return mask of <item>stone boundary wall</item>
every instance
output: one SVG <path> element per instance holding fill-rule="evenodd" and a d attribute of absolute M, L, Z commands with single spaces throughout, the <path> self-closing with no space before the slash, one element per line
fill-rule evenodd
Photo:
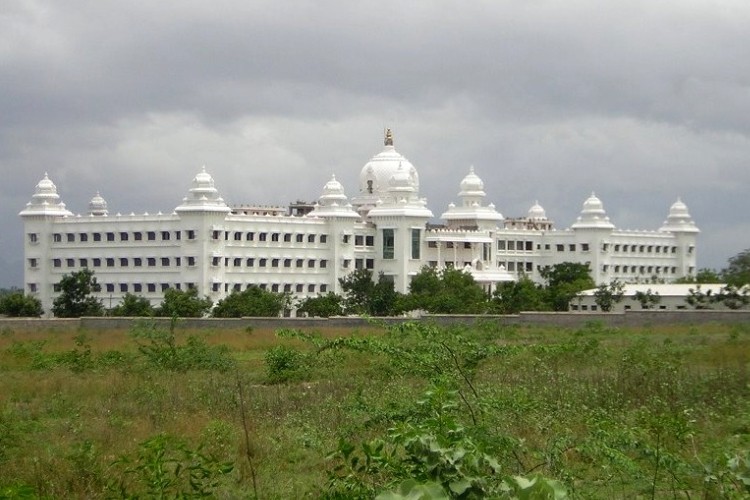
<path fill-rule="evenodd" d="M 495 322 L 506 325 L 537 325 L 576 328 L 591 322 L 599 322 L 607 326 L 640 327 L 652 325 L 681 324 L 697 325 L 711 323 L 729 324 L 750 323 L 750 311 L 700 310 L 674 311 L 645 310 L 617 313 L 523 312 L 517 315 L 425 315 L 415 318 L 399 317 L 370 319 L 355 317 L 315 318 L 231 318 L 227 319 L 201 318 L 184 318 L 179 321 L 177 329 L 230 329 L 261 328 L 275 329 L 284 328 L 310 329 L 339 328 L 361 328 L 369 326 L 371 322 L 392 324 L 413 321 L 429 321 L 440 325 L 463 324 L 472 324 L 476 322 Z M 4 329 L 19 330 L 43 330 L 57 332 L 74 332 L 79 329 L 95 330 L 128 330 L 135 320 L 142 322 L 143 318 L 85 317 L 80 319 L 0 318 L 0 335 Z M 166 328 L 171 318 L 153 318 L 158 322 L 163 322 Z"/>

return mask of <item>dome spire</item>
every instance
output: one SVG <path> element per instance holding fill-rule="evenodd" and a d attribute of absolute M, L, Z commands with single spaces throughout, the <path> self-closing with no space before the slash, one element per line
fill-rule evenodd
<path fill-rule="evenodd" d="M 393 146 L 393 136 L 392 132 L 390 128 L 386 128 L 385 133 L 384 145 L 387 146 Z"/>

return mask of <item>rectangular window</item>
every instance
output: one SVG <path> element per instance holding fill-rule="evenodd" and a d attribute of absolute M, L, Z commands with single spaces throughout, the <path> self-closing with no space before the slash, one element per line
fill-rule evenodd
<path fill-rule="evenodd" d="M 241 241 L 242 239 L 242 233 L 240 232 L 235 232 L 234 235 L 234 240 L 237 241 Z"/>
<path fill-rule="evenodd" d="M 194 230 L 188 230 L 187 232 L 187 236 L 188 240 L 192 240 L 196 239 L 196 231 Z"/>
<path fill-rule="evenodd" d="M 278 242 L 279 240 L 279 233 L 272 233 L 271 237 L 271 241 L 274 242 Z"/>
<path fill-rule="evenodd" d="M 67 233 L 66 236 L 67 242 L 71 243 L 75 242 L 75 234 L 71 233 Z"/>
<path fill-rule="evenodd" d="M 589 250 L 589 244 L 587 243 L 582 243 L 581 246 L 581 250 L 585 252 L 588 252 Z"/>
<path fill-rule="evenodd" d="M 150 257 L 151 258 L 147 258 L 147 265 L 150 267 L 155 267 L 156 265 L 156 258 Z"/>
<path fill-rule="evenodd" d="M 304 289 L 304 286 L 301 284 L 297 284 L 295 288 L 295 291 L 298 293 L 302 293 Z"/>
<path fill-rule="evenodd" d="M 310 243 L 315 243 L 315 236 L 314 234 L 310 234 L 309 236 L 308 234 L 307 242 Z"/>
<path fill-rule="evenodd" d="M 506 249 L 506 241 L 504 240 L 497 240 L 497 247 L 499 251 L 505 251 Z"/>
<path fill-rule="evenodd" d="M 181 257 L 176 257 L 175 260 L 175 266 L 179 266 L 178 267 L 181 265 Z"/>
<path fill-rule="evenodd" d="M 412 238 L 411 239 L 411 259 L 421 259 L 421 231 L 417 228 L 413 228 L 411 234 Z"/>
<path fill-rule="evenodd" d="M 321 284 L 320 287 L 320 292 L 322 293 L 326 293 L 327 291 L 327 285 L 325 284 Z"/>
<path fill-rule="evenodd" d="M 248 258 L 246 261 L 246 266 L 249 267 L 254 267 L 254 263 L 255 259 L 253 258 Z"/>
<path fill-rule="evenodd" d="M 242 263 L 242 259 L 240 258 L 234 258 L 233 261 L 233 266 L 236 267 L 241 267 Z M 239 234 L 238 232 L 237 234 Z"/>
<path fill-rule="evenodd" d="M 135 258 L 134 257 L 133 262 L 134 267 L 141 267 L 142 265 L 142 258 Z"/>
<path fill-rule="evenodd" d="M 367 269 L 371 270 L 374 269 L 374 259 L 369 258 L 367 259 L 366 260 L 366 269 Z"/>
<path fill-rule="evenodd" d="M 364 244 L 364 236 L 362 235 L 355 235 L 355 246 L 363 246 Z"/>
<path fill-rule="evenodd" d="M 515 241 L 509 241 L 507 242 L 508 246 L 508 250 L 515 250 Z"/>
<path fill-rule="evenodd" d="M 267 259 L 266 258 L 262 258 L 260 259 L 259 260 L 259 267 L 266 267 L 267 263 Z"/>
<path fill-rule="evenodd" d="M 528 251 L 532 251 L 533 249 L 533 242 L 531 241 L 526 241 L 525 244 L 525 250 Z"/>
<path fill-rule="evenodd" d="M 277 293 L 279 290 L 279 285 L 277 284 L 272 284 L 271 290 L 272 292 Z"/>
<path fill-rule="evenodd" d="M 292 259 L 286 258 L 288 259 L 284 259 L 284 264 L 283 264 L 285 268 L 289 268 L 291 267 Z"/>
<path fill-rule="evenodd" d="M 295 264 L 297 268 L 302 268 L 304 264 L 304 259 L 297 259 Z"/>
<path fill-rule="evenodd" d="M 562 244 L 557 244 L 556 246 L 556 250 L 559 252 L 563 252 L 564 250 L 564 245 Z"/>
<path fill-rule="evenodd" d="M 124 293 L 128 292 L 128 285 L 123 283 L 121 283 L 120 286 L 120 292 Z"/>
<path fill-rule="evenodd" d="M 161 259 L 161 263 L 162 267 L 168 267 L 170 264 L 170 259 L 167 257 L 162 257 Z"/>
<path fill-rule="evenodd" d="M 285 284 L 283 290 L 288 293 L 289 292 L 291 292 L 291 284 Z"/>
<path fill-rule="evenodd" d="M 79 263 L 80 267 L 84 268 L 88 267 L 88 260 L 85 258 L 81 258 L 80 260 L 79 258 Z"/>
<path fill-rule="evenodd" d="M 69 268 L 71 268 L 75 266 L 75 259 L 71 258 L 67 258 L 66 261 L 66 266 Z"/>
<path fill-rule="evenodd" d="M 101 241 L 101 233 L 93 233 L 93 241 L 97 242 Z"/>
<path fill-rule="evenodd" d="M 120 235 L 120 241 L 128 241 L 128 238 L 129 236 L 127 232 L 121 232 Z"/>
<path fill-rule="evenodd" d="M 82 242 L 87 242 L 88 240 L 88 234 L 86 233 L 80 233 L 79 236 L 79 241 Z"/>
<path fill-rule="evenodd" d="M 284 242 L 291 242 L 291 236 L 293 236 L 289 233 L 285 233 L 283 239 Z"/>
<path fill-rule="evenodd" d="M 263 232 L 262 232 L 260 233 L 259 234 L 259 241 L 266 241 L 267 237 L 267 233 Z"/>
<path fill-rule="evenodd" d="M 148 292 L 155 292 L 156 290 L 156 285 L 153 283 L 149 283 L 148 285 L 147 283 L 147 288 Z"/>
<path fill-rule="evenodd" d="M 107 232 L 106 235 L 106 241 L 111 242 L 115 241 L 115 234 L 112 232 Z"/>
<path fill-rule="evenodd" d="M 356 258 L 358 259 L 355 259 L 355 269 L 359 270 L 364 268 L 364 259 L 360 258 Z"/>
<path fill-rule="evenodd" d="M 342 241 L 344 244 L 348 244 L 350 241 L 351 235 L 347 234 L 343 234 L 345 235 L 342 235 Z"/>
<path fill-rule="evenodd" d="M 309 286 L 308 284 L 308 293 L 312 293 L 315 292 L 315 286 L 314 284 L 310 284 Z"/>
<path fill-rule="evenodd" d="M 140 232 L 134 232 L 133 235 L 135 241 L 142 241 L 142 233 Z"/>
<path fill-rule="evenodd" d="M 161 237 L 162 241 L 165 241 L 170 240 L 170 232 L 168 231 L 162 231 L 161 233 Z"/>
<path fill-rule="evenodd" d="M 114 284 L 110 283 L 106 284 L 106 292 L 110 292 L 110 293 L 114 292 Z"/>
<path fill-rule="evenodd" d="M 120 258 L 120 266 L 123 267 L 127 267 L 128 265 L 128 259 L 126 258 Z"/>
<path fill-rule="evenodd" d="M 175 239 L 177 240 L 181 240 L 181 231 L 175 231 Z"/>
<path fill-rule="evenodd" d="M 147 232 L 147 240 L 150 241 L 155 241 L 156 239 L 156 233 L 152 231 L 148 231 L 150 232 Z"/>
<path fill-rule="evenodd" d="M 296 239 L 295 239 L 297 243 L 302 243 L 304 240 L 304 235 L 300 233 L 301 234 L 296 234 Z"/>
<path fill-rule="evenodd" d="M 99 258 L 94 258 L 93 261 L 93 267 L 100 267 L 101 265 L 101 259 Z"/>
<path fill-rule="evenodd" d="M 366 236 L 365 239 L 365 246 L 372 247 L 374 247 L 375 243 L 374 242 L 374 236 Z"/>
<path fill-rule="evenodd" d="M 327 241 L 327 235 L 323 234 L 321 235 L 320 236 L 320 242 L 321 244 L 325 244 Z"/>
<path fill-rule="evenodd" d="M 327 267 L 327 260 L 323 259 L 321 260 L 320 261 L 320 266 L 318 266 L 322 269 Z"/>
<path fill-rule="evenodd" d="M 30 243 L 37 243 L 38 241 L 38 237 L 37 233 L 28 233 L 28 239 Z M 52 241 L 57 241 L 55 240 L 54 240 L 54 236 Z"/>
<path fill-rule="evenodd" d="M 220 232 L 221 231 L 216 230 L 212 231 L 212 239 L 214 240 L 218 240 L 220 236 Z"/>
<path fill-rule="evenodd" d="M 272 258 L 272 267 L 277 268 L 275 267 L 279 267 L 279 260 L 278 258 L 274 258 L 273 260 Z"/>
<path fill-rule="evenodd" d="M 191 266 L 195 266 L 195 263 L 196 261 L 194 256 L 188 256 L 187 259 L 187 265 L 193 267 Z"/>
<path fill-rule="evenodd" d="M 308 259 L 308 268 L 314 268 L 315 262 L 315 260 L 314 259 L 310 259 L 309 261 Z"/>
<path fill-rule="evenodd" d="M 571 252 L 575 252 L 576 250 L 576 246 L 575 244 L 571 244 L 569 245 L 569 249 Z"/>
<path fill-rule="evenodd" d="M 142 284 L 138 283 L 134 284 L 133 283 L 133 288 L 134 292 L 138 293 L 142 292 Z"/>
<path fill-rule="evenodd" d="M 115 263 L 115 259 L 113 258 L 106 258 L 105 262 L 107 267 L 114 267 Z"/>
<path fill-rule="evenodd" d="M 53 242 L 58 243 L 62 241 L 62 235 L 58 233 L 54 233 L 56 234 L 53 234 Z M 29 237 L 30 242 L 35 243 L 37 242 L 37 234 L 35 233 L 31 233 L 30 232 Z"/>
<path fill-rule="evenodd" d="M 395 237 L 393 229 L 383 229 L 382 233 L 383 237 L 383 243 L 382 252 L 383 259 L 389 260 L 394 259 L 395 251 Z"/>
<path fill-rule="evenodd" d="M 163 292 L 169 289 L 169 284 L 165 283 L 162 283 L 161 285 L 161 289 Z"/>

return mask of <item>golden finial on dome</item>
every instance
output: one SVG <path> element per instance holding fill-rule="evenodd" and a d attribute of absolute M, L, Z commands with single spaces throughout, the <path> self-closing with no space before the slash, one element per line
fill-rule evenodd
<path fill-rule="evenodd" d="M 385 146 L 393 146 L 393 136 L 392 132 L 390 128 L 387 128 L 385 132 L 385 138 L 384 142 Z"/>

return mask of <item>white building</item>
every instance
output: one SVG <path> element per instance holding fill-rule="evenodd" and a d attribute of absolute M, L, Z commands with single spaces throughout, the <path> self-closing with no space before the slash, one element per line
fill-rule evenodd
<path fill-rule="evenodd" d="M 439 224 L 430 223 L 434 216 L 420 192 L 418 170 L 394 148 L 392 134 L 387 131 L 384 148 L 361 169 L 357 194 L 350 200 L 335 177 L 326 183 L 316 204 L 295 203 L 286 208 L 245 205 L 229 206 L 220 195 L 211 176 L 204 170 L 196 175 L 186 197 L 169 214 L 111 215 L 104 199 L 97 193 L 89 203 L 87 213 L 77 215 L 68 210 L 47 175 L 37 184 L 35 193 L 20 214 L 25 228 L 25 291 L 39 298 L 49 312 L 62 275 L 88 267 L 95 272 L 105 306 L 116 305 L 125 293 L 141 295 L 158 305 L 166 288 L 193 288 L 217 301 L 233 291 L 256 285 L 275 292 L 289 292 L 299 299 L 340 289 L 339 279 L 362 267 L 390 277 L 398 291 L 408 292 L 410 280 L 423 266 L 456 266 L 467 270 L 490 292 L 499 281 L 512 280 L 522 273 L 539 282 L 541 268 L 563 262 L 588 263 L 597 284 L 617 279 L 627 282 L 672 281 L 695 273 L 697 228 L 681 200 L 673 204 L 663 227 L 653 231 L 618 231 L 607 217 L 601 201 L 593 194 L 585 201 L 579 218 L 567 229 L 557 231 L 538 202 L 532 206 L 526 217 L 505 219 L 486 198 L 483 181 L 471 169 L 460 183 L 457 204 L 450 203 Z"/>
<path fill-rule="evenodd" d="M 614 304 L 610 312 L 622 312 L 631 310 L 635 311 L 647 309 L 672 311 L 676 310 L 697 309 L 696 305 L 690 305 L 688 301 L 691 294 L 703 295 L 705 302 L 701 307 L 720 310 L 726 310 L 730 309 L 725 303 L 709 300 L 728 292 L 726 284 L 662 284 L 632 283 L 623 285 L 623 295 L 622 300 Z M 596 302 L 596 295 L 597 289 L 589 289 L 581 292 L 570 302 L 570 311 L 593 312 L 601 312 Z M 735 292 L 741 296 L 750 297 L 750 287 L 746 286 Z M 654 301 L 650 303 L 646 301 L 642 303 L 639 299 L 639 294 L 652 297 Z"/>

